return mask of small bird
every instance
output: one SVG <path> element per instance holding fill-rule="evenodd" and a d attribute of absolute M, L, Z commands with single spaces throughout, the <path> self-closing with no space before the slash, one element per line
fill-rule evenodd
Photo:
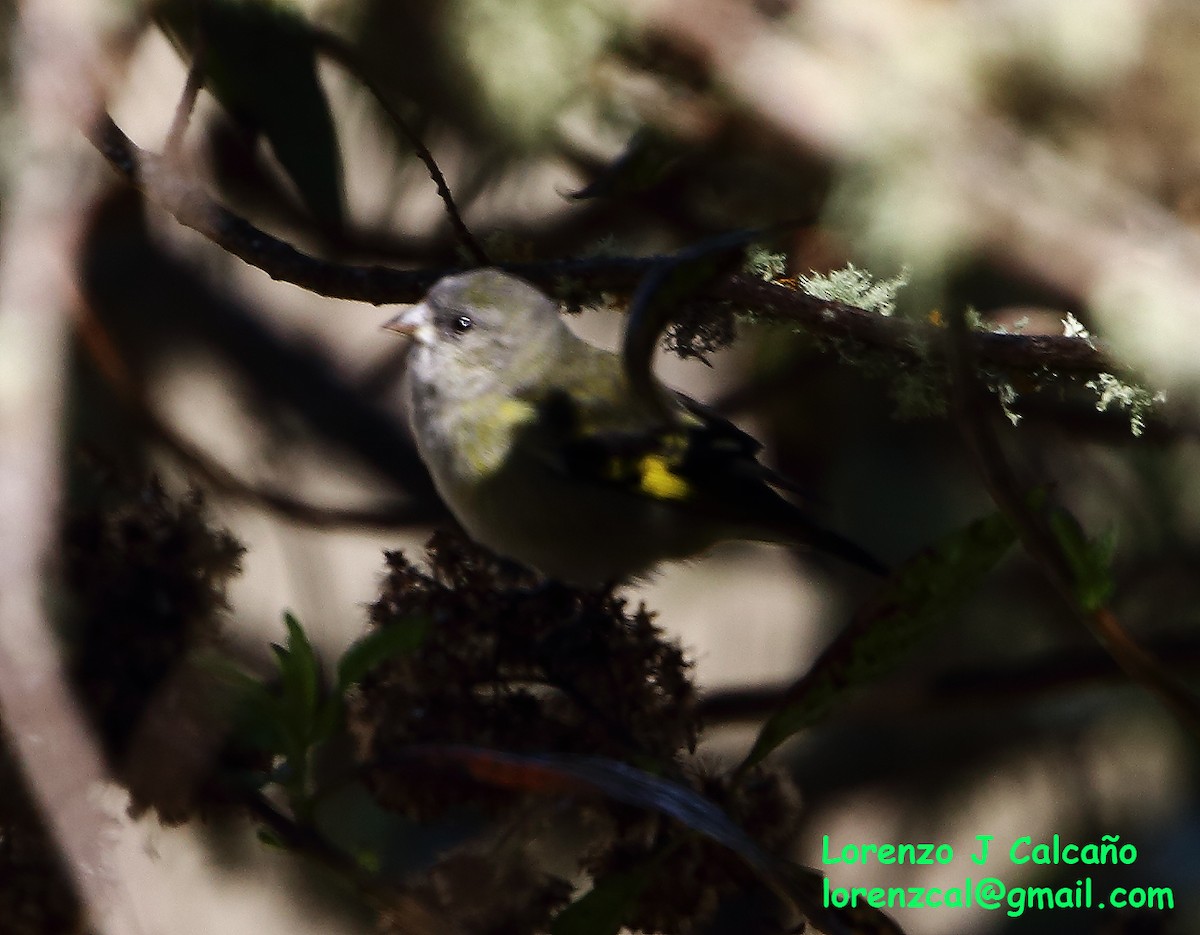
<path fill-rule="evenodd" d="M 551 579 L 577 587 L 599 587 L 646 575 L 660 562 L 689 558 L 726 539 L 804 544 L 828 552 L 879 575 L 887 571 L 875 558 L 848 540 L 815 524 L 805 511 L 776 492 L 793 486 L 758 460 L 761 443 L 685 395 L 661 387 L 662 400 L 645 400 L 631 389 L 619 356 L 586 343 L 565 325 L 555 302 L 528 282 L 496 269 L 481 269 L 440 279 L 422 300 L 383 326 L 413 339 L 402 388 L 404 406 L 420 454 L 447 506 L 472 538 L 498 554 L 531 567 Z"/>

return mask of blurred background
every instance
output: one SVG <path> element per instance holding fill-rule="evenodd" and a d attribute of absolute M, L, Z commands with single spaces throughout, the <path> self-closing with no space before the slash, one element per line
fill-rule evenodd
<path fill-rule="evenodd" d="M 1091 333 L 1115 366 L 1108 379 L 1044 361 L 984 373 L 996 396 L 981 410 L 1022 475 L 1053 490 L 1091 536 L 1114 535 L 1112 608 L 1133 637 L 1194 689 L 1200 657 L 1200 340 L 1200 8 L 1185 0 L 860 0 L 628 0 L 349 0 L 277 3 L 263 22 L 221 0 L 204 56 L 216 66 L 182 136 L 170 131 L 195 45 L 190 3 L 179 0 L 131 31 L 121 75 L 106 92 L 115 123 L 233 211 L 302 250 L 340 262 L 440 271 L 468 264 L 426 168 L 365 86 L 364 76 L 433 153 L 471 231 L 494 260 L 528 262 L 665 253 L 734 230 L 789 224 L 762 245 L 779 259 L 771 279 L 830 273 L 852 263 L 878 282 L 902 275 L 893 317 L 927 328 L 970 308 L 983 328 L 1028 336 Z M 210 612 L 237 657 L 263 670 L 290 609 L 327 661 L 364 633 L 392 549 L 416 559 L 444 515 L 414 459 L 398 410 L 399 340 L 379 330 L 393 310 L 324 297 L 270 278 L 182 225 L 113 174 L 86 219 L 66 415 L 67 512 L 85 509 L 97 486 L 127 487 L 155 474 L 172 497 L 203 489 L 209 518 L 246 549 Z M 965 856 L 978 834 L 1094 842 L 1107 833 L 1137 846 L 1135 865 L 1092 868 L 1101 886 L 1173 886 L 1174 912 L 897 910 L 893 917 L 912 935 L 1190 932 L 1200 930 L 1200 775 L 1195 737 L 1112 663 L 1025 553 L 1015 548 L 949 622 L 899 665 L 774 755 L 799 792 L 790 857 L 819 868 L 823 835 L 835 842 L 947 842 Z M 664 350 L 656 370 L 665 381 L 713 405 L 766 443 L 767 460 L 810 490 L 821 520 L 897 564 L 995 507 L 949 410 L 946 376 L 914 364 L 902 337 L 893 350 L 741 315 L 734 339 L 696 361 Z M 872 584 L 820 557 L 734 543 L 626 589 L 691 658 L 705 728 L 695 760 L 714 772 L 739 760 L 780 697 L 864 602 Z M 123 848 L 152 851 L 160 878 L 140 895 L 146 918 L 170 933 L 366 932 L 376 923 L 237 825 L 160 827 L 152 815 L 129 821 Z M 839 867 L 830 874 L 836 886 L 952 886 L 969 872 L 960 860 L 947 867 Z M 623 327 L 619 289 L 569 319 L 590 340 L 614 348 Z M 996 874 L 1011 885 L 1073 886 L 1080 868 L 1020 865 Z M 337 53 L 314 54 L 298 22 L 338 36 Z M 388 522 L 401 506 L 414 522 Z"/>

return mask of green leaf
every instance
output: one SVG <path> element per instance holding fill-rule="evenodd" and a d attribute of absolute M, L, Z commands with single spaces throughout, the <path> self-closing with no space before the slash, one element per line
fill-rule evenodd
<path fill-rule="evenodd" d="M 420 647 L 429 629 L 429 622 L 426 617 L 410 616 L 377 629 L 352 644 L 343 654 L 338 663 L 337 687 L 340 694 L 359 681 L 374 667 L 395 656 L 412 652 Z"/>
<path fill-rule="evenodd" d="M 757 764 L 784 741 L 823 718 L 833 704 L 855 688 L 873 683 L 893 668 L 916 644 L 957 612 L 1016 540 L 1009 522 L 997 513 L 974 522 L 920 553 L 895 571 L 799 681 L 786 694 L 778 710 L 766 721 L 740 770 Z"/>
<path fill-rule="evenodd" d="M 321 680 L 320 663 L 298 620 L 289 612 L 285 612 L 284 621 L 288 631 L 287 647 L 271 646 L 279 661 L 283 702 L 293 714 L 301 739 L 307 740 L 310 726 L 315 718 L 320 698 Z"/>
<path fill-rule="evenodd" d="M 1074 515 L 1060 507 L 1054 506 L 1049 508 L 1048 523 L 1070 567 L 1077 599 L 1083 611 L 1091 613 L 1107 605 L 1115 589 L 1111 567 L 1116 545 L 1116 528 L 1095 539 L 1090 539 Z"/>
<path fill-rule="evenodd" d="M 286 850 L 287 846 L 284 841 L 273 832 L 264 828 L 259 828 L 256 832 L 257 839 L 264 845 L 274 849 Z"/>
<path fill-rule="evenodd" d="M 616 935 L 635 908 L 639 899 L 653 878 L 653 866 L 642 866 L 634 870 L 609 874 L 597 881 L 592 889 L 559 912 L 551 924 L 551 935 Z"/>
<path fill-rule="evenodd" d="M 454 837 L 453 831 L 448 831 L 445 819 L 429 820 L 416 826 L 414 821 L 382 807 L 362 783 L 354 780 L 339 780 L 317 791 L 311 818 L 313 828 L 329 843 L 353 859 L 359 866 L 375 875 L 396 879 L 432 865 Z M 432 840 L 437 843 L 421 843 Z"/>
<path fill-rule="evenodd" d="M 274 755 L 285 753 L 289 745 L 289 736 L 284 705 L 278 695 L 256 678 L 238 667 L 229 659 L 214 653 L 204 653 L 199 664 L 218 682 L 226 687 L 226 695 L 236 740 L 249 747 Z"/>
<path fill-rule="evenodd" d="M 306 815 L 309 808 L 309 762 L 311 747 L 323 738 L 321 731 L 336 720 L 322 715 L 338 700 L 323 700 L 321 672 L 319 661 L 299 622 L 288 612 L 283 615 L 288 635 L 286 647 L 271 645 L 279 663 L 280 683 L 277 701 L 281 708 L 280 717 L 286 738 L 282 752 L 285 759 L 276 770 L 274 780 L 285 788 L 293 812 L 299 817 Z"/>
<path fill-rule="evenodd" d="M 235 120 L 267 138 L 277 159 L 314 217 L 327 224 L 340 227 L 343 221 L 343 168 L 330 106 L 318 78 L 315 33 L 293 4 L 274 0 L 166 0 L 155 10 L 159 25 L 188 61 L 200 50 L 206 86 Z"/>
<path fill-rule="evenodd" d="M 281 700 L 264 685 L 257 683 L 242 694 L 236 709 L 236 730 L 238 738 L 247 745 L 272 755 L 288 755 L 293 747 L 292 732 L 288 723 L 288 712 Z"/>

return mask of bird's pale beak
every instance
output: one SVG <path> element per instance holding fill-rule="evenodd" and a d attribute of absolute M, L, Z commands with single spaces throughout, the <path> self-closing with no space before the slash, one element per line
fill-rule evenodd
<path fill-rule="evenodd" d="M 417 329 L 416 325 L 405 322 L 398 316 L 381 326 L 386 330 L 408 337 L 414 337 Z"/>
<path fill-rule="evenodd" d="M 399 334 L 422 343 L 427 343 L 432 336 L 428 309 L 424 304 L 420 303 L 409 308 L 385 323 L 382 327 L 386 330 Z"/>

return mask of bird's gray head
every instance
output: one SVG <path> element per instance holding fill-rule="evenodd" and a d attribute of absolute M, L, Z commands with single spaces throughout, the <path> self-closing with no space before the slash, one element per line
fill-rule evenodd
<path fill-rule="evenodd" d="M 386 324 L 386 328 L 412 337 L 417 343 L 414 365 L 420 367 L 445 367 L 482 377 L 489 374 L 492 379 L 525 370 L 544 354 L 553 353 L 551 346 L 567 331 L 552 300 L 529 283 L 496 269 L 482 269 L 444 278 L 434 285 L 424 299 Z"/>

